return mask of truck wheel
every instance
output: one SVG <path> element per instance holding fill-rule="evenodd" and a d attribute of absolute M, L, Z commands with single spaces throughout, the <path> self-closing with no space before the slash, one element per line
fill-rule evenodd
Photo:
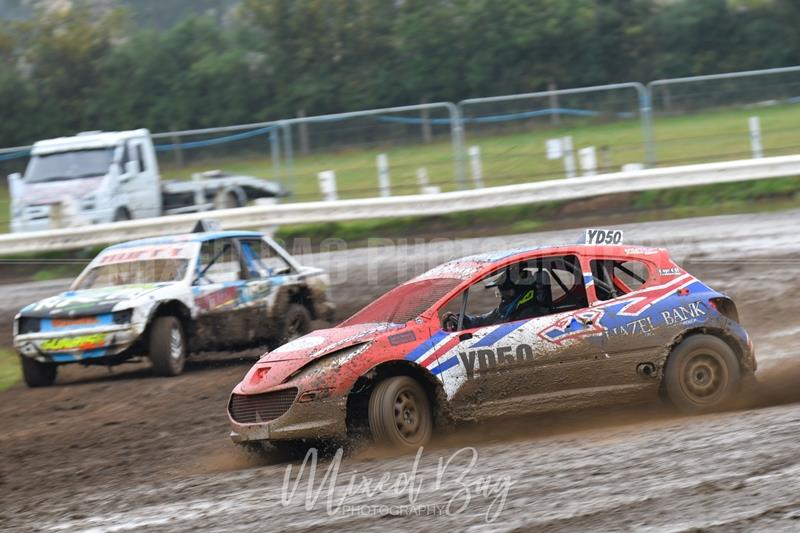
<path fill-rule="evenodd" d="M 57 364 L 41 363 L 31 358 L 24 356 L 20 356 L 24 380 L 29 387 L 42 387 L 51 386 L 55 381 L 57 373 Z"/>
<path fill-rule="evenodd" d="M 303 305 L 297 304 L 290 304 L 285 315 L 283 328 L 281 336 L 281 344 L 290 342 L 308 333 L 311 329 L 311 317 L 309 312 Z"/>
<path fill-rule="evenodd" d="M 427 395 L 419 383 L 408 376 L 397 376 L 381 381 L 372 392 L 369 402 L 368 411 L 369 425 L 373 438 L 377 444 L 410 451 L 426 444 L 430 440 L 433 429 L 431 406 Z"/>
<path fill-rule="evenodd" d="M 149 354 L 155 374 L 163 376 L 175 376 L 180 374 L 183 370 L 186 358 L 186 345 L 184 332 L 178 318 L 171 316 L 156 317 L 151 327 L 149 342 Z"/>
<path fill-rule="evenodd" d="M 721 339 L 710 335 L 694 335 L 682 341 L 675 347 L 667 360 L 664 378 L 668 397 L 679 410 L 689 413 L 707 412 L 721 407 L 732 398 L 735 392 L 739 390 L 741 379 L 741 373 L 738 361 L 730 346 Z"/>
<path fill-rule="evenodd" d="M 214 209 L 227 209 L 241 207 L 241 203 L 238 197 L 234 192 L 230 191 L 221 191 L 215 196 L 214 201 Z"/>
<path fill-rule="evenodd" d="M 114 222 L 126 221 L 131 220 L 131 216 L 128 210 L 123 207 L 121 207 L 116 210 L 114 214 L 113 221 Z"/>

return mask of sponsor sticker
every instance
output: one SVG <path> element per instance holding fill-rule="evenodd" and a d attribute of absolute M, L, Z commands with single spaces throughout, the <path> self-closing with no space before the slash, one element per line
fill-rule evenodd
<path fill-rule="evenodd" d="M 78 326 L 85 325 L 96 325 L 98 321 L 96 316 L 89 316 L 87 317 L 70 318 L 56 319 L 52 319 L 51 323 L 52 323 L 53 328 L 61 328 Z"/>
<path fill-rule="evenodd" d="M 48 351 L 89 350 L 104 347 L 107 335 L 103 333 L 73 337 L 57 338 L 44 340 L 41 344 L 41 349 Z"/>
<path fill-rule="evenodd" d="M 162 259 L 191 258 L 194 252 L 197 247 L 197 243 L 173 243 L 167 244 L 136 247 L 108 250 L 102 253 L 95 260 L 95 265 L 101 265 L 121 263 L 136 261 Z"/>
<path fill-rule="evenodd" d="M 404 332 L 389 336 L 388 339 L 391 345 L 395 346 L 406 343 L 416 340 L 416 337 L 413 331 Z"/>

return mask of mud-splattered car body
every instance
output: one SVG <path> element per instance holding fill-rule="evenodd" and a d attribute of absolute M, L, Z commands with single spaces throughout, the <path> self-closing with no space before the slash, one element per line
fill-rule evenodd
<path fill-rule="evenodd" d="M 508 415 L 659 397 L 667 359 L 683 338 L 702 333 L 720 338 L 735 353 L 742 376 L 753 375 L 756 365 L 751 341 L 739 322 L 733 302 L 676 265 L 664 249 L 618 245 L 569 245 L 516 250 L 468 257 L 446 263 L 390 291 L 337 327 L 314 332 L 264 355 L 232 392 L 227 408 L 234 442 L 329 438 L 339 438 L 356 431 L 366 415 L 368 397 L 378 382 L 396 375 L 410 376 L 423 386 L 438 420 L 474 420 L 496 415 Z M 536 289 L 550 312 L 542 316 L 469 329 L 461 327 L 445 332 L 442 317 L 448 309 L 469 315 L 470 294 L 482 295 L 484 280 L 514 266 L 537 272 L 539 282 L 550 284 Z"/>
<path fill-rule="evenodd" d="M 21 356 L 45 365 L 71 363 L 111 365 L 147 353 L 151 326 L 156 317 L 174 316 L 180 324 L 188 352 L 272 342 L 280 344 L 286 307 L 293 304 L 306 309 L 311 318 L 329 319 L 334 307 L 327 297 L 328 276 L 320 269 L 302 266 L 270 238 L 260 233 L 240 231 L 194 233 L 126 242 L 107 248 L 94 258 L 68 291 L 26 306 L 17 315 L 14 327 L 14 345 Z"/>

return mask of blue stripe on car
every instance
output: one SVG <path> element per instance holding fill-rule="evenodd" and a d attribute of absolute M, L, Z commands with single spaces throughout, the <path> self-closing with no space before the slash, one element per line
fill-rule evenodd
<path fill-rule="evenodd" d="M 500 325 L 490 333 L 485 336 L 476 343 L 470 347 L 474 348 L 486 346 L 493 344 L 497 342 L 527 322 L 525 320 Z"/>
<path fill-rule="evenodd" d="M 447 370 L 458 364 L 458 356 L 454 356 L 452 357 L 433 369 L 431 372 L 435 375 L 438 375 Z"/>
<path fill-rule="evenodd" d="M 415 361 L 417 360 L 437 343 L 449 334 L 440 330 L 427 339 L 423 341 L 408 354 L 404 359 L 411 361 Z"/>

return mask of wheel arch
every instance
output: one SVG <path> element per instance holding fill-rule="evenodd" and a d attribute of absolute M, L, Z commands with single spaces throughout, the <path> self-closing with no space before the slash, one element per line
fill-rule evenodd
<path fill-rule="evenodd" d="M 275 309 L 273 312 L 274 315 L 278 315 L 285 311 L 290 304 L 299 304 L 306 308 L 314 321 L 319 318 L 314 305 L 313 296 L 310 288 L 304 284 L 300 284 L 288 284 L 279 288 L 280 292 L 275 301 Z"/>
<path fill-rule="evenodd" d="M 234 197 L 238 205 L 235 207 L 241 207 L 247 205 L 248 196 L 242 187 L 235 185 L 230 185 L 217 190 L 213 199 L 216 209 L 220 208 L 217 204 L 219 200 L 229 195 Z"/>
<path fill-rule="evenodd" d="M 191 317 L 191 313 L 188 307 L 182 302 L 178 300 L 166 300 L 155 305 L 151 311 L 148 320 L 147 328 L 145 336 L 149 335 L 154 319 L 161 316 L 173 316 L 178 319 L 184 331 L 185 335 L 189 340 L 194 332 L 194 323 Z"/>
<path fill-rule="evenodd" d="M 403 360 L 391 360 L 376 365 L 362 375 L 356 380 L 347 396 L 346 409 L 346 425 L 348 433 L 356 432 L 367 422 L 367 411 L 371 392 L 378 383 L 390 377 L 405 376 L 413 378 L 422 386 L 426 393 L 432 409 L 434 428 L 451 424 L 453 419 L 450 413 L 449 406 L 442 382 L 433 375 L 429 370 L 414 362 Z"/>
<path fill-rule="evenodd" d="M 127 204 L 121 204 L 115 208 L 112 216 L 114 221 L 125 220 L 133 220 L 133 214 Z M 125 217 L 124 218 L 120 218 L 117 216 L 121 214 Z"/>
<path fill-rule="evenodd" d="M 662 378 L 667 361 L 679 344 L 687 338 L 698 335 L 708 335 L 716 337 L 724 341 L 733 351 L 743 374 L 749 370 L 745 364 L 746 350 L 737 339 L 723 328 L 704 326 L 697 327 L 688 329 L 683 331 L 674 338 L 668 347 L 661 368 Z"/>

